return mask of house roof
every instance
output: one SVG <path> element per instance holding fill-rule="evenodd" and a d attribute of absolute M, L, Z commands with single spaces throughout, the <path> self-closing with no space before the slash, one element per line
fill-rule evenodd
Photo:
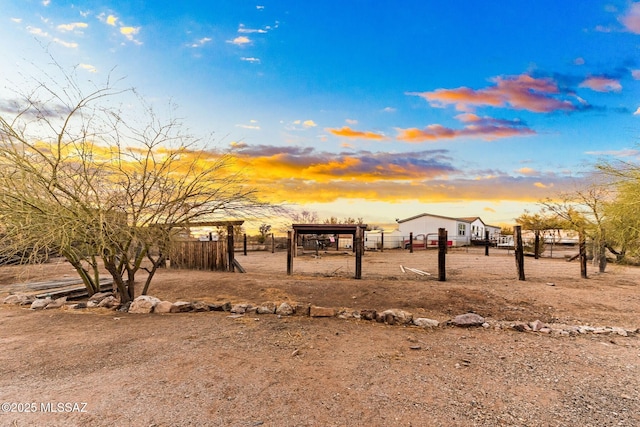
<path fill-rule="evenodd" d="M 404 219 L 398 220 L 396 221 L 399 223 L 407 222 L 412 220 L 426 216 L 456 221 L 470 223 L 474 221 L 474 220 L 479 217 L 474 217 L 473 219 L 465 218 L 455 218 L 438 215 L 426 213 L 423 213 L 418 215 Z"/>

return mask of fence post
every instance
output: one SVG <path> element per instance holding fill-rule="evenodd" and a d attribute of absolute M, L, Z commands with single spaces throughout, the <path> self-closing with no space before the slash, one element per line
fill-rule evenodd
<path fill-rule="evenodd" d="M 228 249 L 227 247 L 228 253 L 228 271 L 235 272 L 234 259 L 235 259 L 234 250 L 234 227 L 231 225 L 227 225 L 227 243 Z"/>
<path fill-rule="evenodd" d="M 275 253 L 275 240 L 274 233 L 271 233 L 272 250 L 270 251 L 273 253 Z"/>
<path fill-rule="evenodd" d="M 515 245 L 515 256 L 518 273 L 518 280 L 525 281 L 524 262 L 523 243 L 522 241 L 521 226 L 517 225 L 518 226 L 514 226 L 514 232 L 516 240 Z"/>
<path fill-rule="evenodd" d="M 384 250 L 384 231 L 382 231 L 381 234 L 381 247 L 380 249 L 382 253 Z"/>
<path fill-rule="evenodd" d="M 485 256 L 489 256 L 489 247 L 490 243 L 489 238 L 489 231 L 485 231 Z"/>
<path fill-rule="evenodd" d="M 355 275 L 355 279 L 361 279 L 362 271 L 362 259 L 363 247 L 364 241 L 363 243 L 363 238 L 362 227 L 356 227 L 356 232 L 354 240 L 356 258 Z"/>
<path fill-rule="evenodd" d="M 410 232 L 409 239 L 409 245 L 410 253 L 413 253 L 413 232 Z"/>
<path fill-rule="evenodd" d="M 445 228 L 439 228 L 438 231 L 438 281 L 446 281 L 446 261 L 447 243 L 448 237 L 447 232 Z"/>
<path fill-rule="evenodd" d="M 291 230 L 287 230 L 287 275 L 292 275 L 293 267 L 293 234 Z"/>
<path fill-rule="evenodd" d="M 246 233 L 244 233 L 243 238 L 243 252 L 244 256 L 247 256 L 247 237 Z"/>

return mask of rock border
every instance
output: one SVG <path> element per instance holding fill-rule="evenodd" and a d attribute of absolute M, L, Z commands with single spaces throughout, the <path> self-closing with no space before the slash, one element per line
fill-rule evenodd
<path fill-rule="evenodd" d="M 246 315 L 275 315 L 279 317 L 294 316 L 302 316 L 316 318 L 334 318 L 373 321 L 389 325 L 412 326 L 428 329 L 450 326 L 459 327 L 473 327 L 492 328 L 496 330 L 511 330 L 524 333 L 529 332 L 557 336 L 573 336 L 589 334 L 598 335 L 614 335 L 624 337 L 629 337 L 640 334 L 640 328 L 633 329 L 617 327 L 597 327 L 585 325 L 547 324 L 539 320 L 524 322 L 489 321 L 475 313 L 464 313 L 442 323 L 436 320 L 422 317 L 414 317 L 412 313 L 398 309 L 389 309 L 381 311 L 370 309 L 355 310 L 348 308 L 338 309 L 307 304 L 283 302 L 267 302 L 257 305 L 246 303 L 234 304 L 230 302 L 216 303 L 208 303 L 201 301 L 163 301 L 152 296 L 143 295 L 136 298 L 129 304 L 123 306 L 112 292 L 95 293 L 87 302 L 69 303 L 66 297 L 55 299 L 49 297 L 39 298 L 24 294 L 13 294 L 6 297 L 2 303 L 23 306 L 29 305 L 31 310 L 64 309 L 68 310 L 96 308 L 102 308 L 135 314 L 160 314 L 216 311 L 230 313 L 230 318 L 240 318 Z"/>

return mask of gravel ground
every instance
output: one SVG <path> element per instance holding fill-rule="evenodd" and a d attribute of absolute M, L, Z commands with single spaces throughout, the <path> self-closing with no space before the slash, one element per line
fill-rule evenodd
<path fill-rule="evenodd" d="M 362 282 L 335 274 L 331 263 L 346 265 L 345 257 L 296 258 L 296 275 L 288 277 L 280 273 L 282 254 L 253 254 L 239 259 L 249 274 L 162 271 L 150 293 L 173 302 L 177 299 L 239 302 L 296 301 L 315 305 L 375 309 L 398 308 L 441 321 L 441 327 L 428 329 L 349 319 L 264 315 L 231 316 L 223 312 L 136 315 L 103 309 L 35 311 L 14 306 L 0 305 L 0 403 L 16 403 L 0 413 L 0 426 L 358 426 L 633 426 L 640 425 L 640 395 L 638 385 L 640 346 L 638 335 L 588 334 L 566 336 L 517 331 L 507 326 L 514 322 L 525 321 L 637 328 L 640 308 L 638 269 L 612 266 L 608 273 L 581 280 L 577 265 L 555 260 L 527 260 L 530 274 L 526 282 L 517 282 L 513 258 L 494 255 L 489 261 L 475 253 L 451 253 L 448 282 L 401 274 L 399 264 L 433 271 L 432 259 L 411 257 L 405 252 L 366 255 Z M 28 274 L 9 267 L 0 267 L 0 285 L 6 288 L 17 281 L 68 275 L 69 265 L 60 264 L 33 268 Z M 491 327 L 463 328 L 444 325 L 448 319 L 470 310 L 485 316 Z M 37 411 L 24 414 L 25 407 Z"/>

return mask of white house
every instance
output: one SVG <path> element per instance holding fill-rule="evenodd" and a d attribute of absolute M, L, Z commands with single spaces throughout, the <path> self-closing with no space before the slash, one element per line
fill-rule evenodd
<path fill-rule="evenodd" d="M 469 245 L 473 239 L 485 239 L 485 232 L 489 231 L 491 239 L 498 236 L 500 231 L 499 227 L 486 225 L 479 217 L 454 218 L 431 214 L 425 213 L 404 219 L 397 220 L 401 233 L 408 238 L 409 233 L 413 233 L 414 239 L 426 240 L 429 246 L 437 245 L 438 235 L 438 229 L 443 228 L 447 230 L 449 245 L 456 246 L 460 246 Z"/>

